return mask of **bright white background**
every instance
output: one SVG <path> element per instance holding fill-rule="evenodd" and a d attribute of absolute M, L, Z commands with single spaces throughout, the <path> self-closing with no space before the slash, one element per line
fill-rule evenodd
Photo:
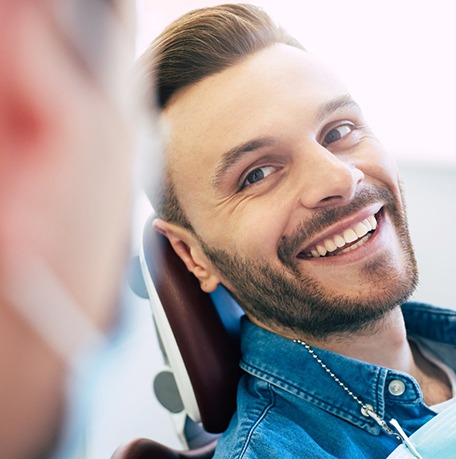
<path fill-rule="evenodd" d="M 451 307 L 456 305 L 453 261 L 456 257 L 456 245 L 452 240 L 453 229 L 456 225 L 456 143 L 451 135 L 455 131 L 456 81 L 455 51 L 456 37 L 453 2 L 446 0 L 421 1 L 401 0 L 372 1 L 368 0 L 259 0 L 255 3 L 262 6 L 283 26 L 300 40 L 308 50 L 321 58 L 341 75 L 362 107 L 372 126 L 385 145 L 397 157 L 404 178 L 409 206 L 410 225 L 421 273 L 421 283 L 415 298 Z M 117 446 L 135 437 L 148 437 L 179 448 L 170 415 L 155 400 L 151 387 L 152 378 L 163 367 L 147 301 L 137 299 L 132 293 L 128 301 L 130 317 L 123 341 L 113 352 L 113 361 L 101 385 L 87 439 L 87 459 L 108 459 Z M 150 41 L 171 21 L 190 9 L 221 3 L 213 0 L 138 0 L 138 27 L 137 54 L 142 53 Z M 143 222 L 151 208 L 140 195 L 134 227 L 135 250 L 139 245 Z"/>
<path fill-rule="evenodd" d="M 454 2 L 443 0 L 424 1 L 420 0 L 258 0 L 254 3 L 267 10 L 275 20 L 297 38 L 312 53 L 318 56 L 339 73 L 362 107 L 372 126 L 385 145 L 400 159 L 418 160 L 427 162 L 440 161 L 456 162 L 456 143 L 452 137 L 455 127 L 456 92 L 454 88 L 456 80 L 456 29 L 455 25 L 456 9 Z M 138 53 L 142 52 L 151 40 L 172 20 L 191 9 L 221 3 L 213 0 L 138 0 L 139 10 Z"/>

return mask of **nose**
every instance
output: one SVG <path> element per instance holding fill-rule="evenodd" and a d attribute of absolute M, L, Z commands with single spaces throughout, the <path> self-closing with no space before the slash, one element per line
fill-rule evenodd
<path fill-rule="evenodd" d="M 307 208 L 312 208 L 327 207 L 347 204 L 354 196 L 357 188 L 364 179 L 364 173 L 351 162 L 349 157 L 343 156 L 335 155 L 322 146 L 317 146 L 317 154 L 313 154 L 311 158 L 307 157 L 303 164 L 305 177 L 300 195 L 300 204 Z"/>

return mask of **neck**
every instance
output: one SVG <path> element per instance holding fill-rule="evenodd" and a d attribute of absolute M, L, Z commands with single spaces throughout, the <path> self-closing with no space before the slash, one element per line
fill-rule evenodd
<path fill-rule="evenodd" d="M 391 311 L 382 319 L 369 327 L 358 332 L 345 335 L 332 335 L 325 339 L 307 339 L 309 345 L 314 346 L 375 365 L 389 368 L 400 371 L 410 372 L 413 368 L 413 357 L 410 346 L 408 342 L 405 325 L 401 309 L 398 307 Z"/>
<path fill-rule="evenodd" d="M 384 318 L 367 328 L 356 333 L 332 335 L 324 339 L 311 338 L 283 328 L 268 326 L 248 314 L 249 319 L 257 325 L 270 331 L 290 339 L 301 339 L 311 346 L 323 349 L 368 363 L 410 373 L 413 368 L 413 356 L 407 338 L 404 320 L 399 306 L 388 313 Z"/>
<path fill-rule="evenodd" d="M 445 401 L 452 397 L 452 389 L 447 376 L 442 370 L 423 356 L 415 344 L 409 344 L 401 308 L 397 307 L 380 321 L 373 325 L 359 332 L 348 335 L 334 335 L 322 340 L 309 338 L 282 330 L 272 329 L 250 317 L 253 322 L 262 327 L 291 339 L 302 339 L 312 347 L 316 347 L 375 365 L 407 373 L 415 379 L 421 388 L 425 403 L 429 406 Z"/>
<path fill-rule="evenodd" d="M 405 325 L 400 307 L 393 310 L 380 322 L 358 333 L 347 336 L 336 336 L 323 340 L 307 340 L 308 344 L 375 365 L 407 373 L 417 381 L 422 391 L 425 403 L 430 406 L 445 401 L 452 397 L 452 390 L 447 376 L 442 370 L 423 356 L 416 345 L 408 341 Z"/>

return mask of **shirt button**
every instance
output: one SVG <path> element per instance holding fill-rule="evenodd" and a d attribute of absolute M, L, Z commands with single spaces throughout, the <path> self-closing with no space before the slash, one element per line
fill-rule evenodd
<path fill-rule="evenodd" d="M 395 396 L 399 396 L 403 394 L 405 392 L 406 388 L 406 387 L 403 381 L 399 380 L 392 380 L 388 386 L 389 393 Z"/>

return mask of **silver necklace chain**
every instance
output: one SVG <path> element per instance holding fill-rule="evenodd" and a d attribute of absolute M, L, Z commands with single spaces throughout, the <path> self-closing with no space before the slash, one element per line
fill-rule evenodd
<path fill-rule="evenodd" d="M 372 405 L 365 403 L 355 394 L 345 384 L 321 359 L 316 353 L 313 348 L 304 341 L 299 339 L 293 339 L 294 342 L 303 346 L 315 360 L 334 381 L 357 403 L 360 405 L 362 415 L 366 417 L 370 417 L 375 420 L 378 425 L 389 435 L 395 436 L 397 440 L 402 441 L 406 447 L 408 447 L 414 456 L 418 459 L 423 459 L 399 424 L 396 419 L 391 419 L 390 425 L 381 417 L 375 412 Z M 391 424 L 394 428 L 394 431 L 390 426 Z"/>

